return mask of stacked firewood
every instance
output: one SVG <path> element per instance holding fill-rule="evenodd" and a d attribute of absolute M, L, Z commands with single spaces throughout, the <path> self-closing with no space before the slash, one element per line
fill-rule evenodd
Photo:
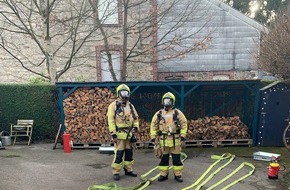
<path fill-rule="evenodd" d="M 116 97 L 108 88 L 95 88 L 79 88 L 67 98 L 63 101 L 65 120 L 66 132 L 70 134 L 74 143 L 90 144 L 101 143 L 111 143 L 111 137 L 108 128 L 106 113 L 110 103 L 114 101 Z M 195 120 L 188 120 L 189 126 L 187 140 L 212 140 L 235 139 L 244 139 L 249 138 L 248 132 L 248 128 L 243 124 L 238 116 L 234 117 L 224 117 L 215 116 L 211 117 L 208 117 Z M 144 120 L 140 117 L 140 130 L 137 135 L 140 142 L 145 142 L 150 140 L 150 122 Z"/>
<path fill-rule="evenodd" d="M 239 116 L 230 117 L 226 117 L 212 116 L 214 117 L 210 117 L 200 118 L 196 120 L 190 120 L 189 122 L 188 139 L 201 140 L 214 140 L 235 139 L 248 139 L 249 137 L 248 129 L 246 125 L 240 120 Z"/>
<path fill-rule="evenodd" d="M 106 115 L 107 109 L 110 103 L 114 101 L 115 96 L 109 89 L 105 88 L 79 88 L 67 98 L 63 101 L 64 109 L 65 120 L 66 132 L 70 134 L 72 139 L 74 143 L 104 143 L 112 141 L 108 129 L 107 120 Z"/>
<path fill-rule="evenodd" d="M 136 136 L 137 136 L 138 140 L 141 142 L 145 142 L 150 141 L 150 122 L 147 122 L 141 119 L 139 123 L 139 127 L 140 129 Z"/>
<path fill-rule="evenodd" d="M 215 140 L 236 139 L 250 139 L 247 126 L 242 122 L 238 116 L 230 117 L 224 117 L 215 116 L 211 117 L 200 118 L 195 120 L 188 120 L 188 131 L 187 140 Z M 141 142 L 148 141 L 150 140 L 150 133 L 149 135 L 150 127 L 150 122 L 142 121 L 140 123 L 140 134 L 139 138 Z"/>

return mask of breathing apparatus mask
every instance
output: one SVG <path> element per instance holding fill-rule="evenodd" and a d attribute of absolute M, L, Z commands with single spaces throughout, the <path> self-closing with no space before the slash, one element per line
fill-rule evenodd
<path fill-rule="evenodd" d="M 122 102 L 122 104 L 126 104 L 129 99 L 130 95 L 130 88 L 125 84 L 121 84 L 117 87 L 116 92 L 116 93 L 118 97 Z"/>
<path fill-rule="evenodd" d="M 173 106 L 174 108 L 175 102 L 175 98 L 174 94 L 170 93 L 172 92 L 168 92 L 164 94 L 162 98 L 162 105 L 163 105 L 165 110 L 167 111 L 171 109 Z"/>
<path fill-rule="evenodd" d="M 129 92 L 125 90 L 123 90 L 119 92 L 119 95 L 123 103 L 125 103 L 129 100 L 129 96 L 130 96 Z"/>
<path fill-rule="evenodd" d="M 162 100 L 164 101 L 163 102 L 164 108 L 166 111 L 170 109 L 173 105 L 173 103 L 172 99 L 166 98 Z"/>

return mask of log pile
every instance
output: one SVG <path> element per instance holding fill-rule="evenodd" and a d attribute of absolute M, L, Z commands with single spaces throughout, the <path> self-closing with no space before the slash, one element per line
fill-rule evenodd
<path fill-rule="evenodd" d="M 106 115 L 107 109 L 110 103 L 114 101 L 115 96 L 109 89 L 105 88 L 99 88 L 97 87 L 92 89 L 90 88 L 79 88 L 67 98 L 64 101 L 64 110 L 65 120 L 66 132 L 70 134 L 72 139 L 74 143 L 81 143 L 85 144 L 96 143 L 104 143 L 112 141 L 108 129 L 107 120 Z"/>
<path fill-rule="evenodd" d="M 190 120 L 189 122 L 188 139 L 199 140 L 215 140 L 236 139 L 249 139 L 248 129 L 246 125 L 242 123 L 239 117 L 239 116 L 230 117 L 226 117 L 212 116 L 214 117 L 210 117 L 200 118 L 196 120 Z"/>
<path fill-rule="evenodd" d="M 200 118 L 196 120 L 188 120 L 188 131 L 187 140 L 216 140 L 237 139 L 250 139 L 247 126 L 240 120 L 239 116 L 229 117 L 224 117 L 214 116 L 210 117 Z M 150 141 L 150 133 L 149 135 L 150 127 L 150 122 L 142 121 L 141 119 L 140 126 L 140 134 L 137 138 L 142 142 Z"/>
<path fill-rule="evenodd" d="M 63 101 L 65 120 L 66 132 L 70 134 L 74 143 L 91 144 L 102 143 L 111 143 L 111 137 L 108 128 L 106 113 L 109 104 L 115 100 L 115 96 L 108 88 L 95 88 L 79 88 L 67 98 Z M 200 118 L 196 120 L 192 120 L 188 119 L 189 128 L 188 133 L 187 140 L 213 140 L 236 139 L 249 139 L 248 128 L 243 124 L 238 116 L 225 118 L 225 117 L 214 116 L 210 117 Z M 151 123 L 140 118 L 140 130 L 138 135 L 139 142 L 146 142 L 150 141 L 150 136 L 149 132 Z"/>
<path fill-rule="evenodd" d="M 140 130 L 138 134 L 137 132 L 137 136 L 136 134 L 138 140 L 141 142 L 146 142 L 150 141 L 150 122 L 147 122 L 141 119 L 139 122 L 139 126 Z"/>

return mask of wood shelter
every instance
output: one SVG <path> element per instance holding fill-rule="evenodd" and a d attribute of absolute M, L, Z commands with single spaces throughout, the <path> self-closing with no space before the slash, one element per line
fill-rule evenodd
<path fill-rule="evenodd" d="M 169 91 L 174 93 L 176 97 L 176 107 L 183 111 L 188 119 L 194 119 L 202 117 L 215 115 L 228 117 L 229 116 L 238 115 L 241 119 L 248 127 L 252 137 L 255 137 L 257 132 L 257 121 L 260 80 L 243 80 L 239 81 L 235 80 L 236 81 L 181 81 L 135 82 L 124 82 L 131 88 L 131 96 L 130 101 L 135 105 L 141 119 L 150 120 L 154 113 L 161 108 L 161 98 L 163 94 Z M 65 129 L 65 116 L 63 106 L 63 101 L 72 94 L 79 88 L 107 88 L 114 92 L 116 87 L 122 82 L 98 82 L 82 83 L 58 82 L 57 86 L 59 94 L 59 104 L 62 127 L 63 132 Z M 255 144 L 255 139 L 253 138 L 253 144 Z"/>

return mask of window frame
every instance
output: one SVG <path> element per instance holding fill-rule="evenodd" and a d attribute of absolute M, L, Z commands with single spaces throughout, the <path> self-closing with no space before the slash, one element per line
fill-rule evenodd
<path fill-rule="evenodd" d="M 103 46 L 96 46 L 96 61 L 97 77 L 97 81 L 100 82 L 110 82 L 108 81 L 103 81 L 103 77 L 102 60 L 102 53 L 106 52 L 105 51 L 105 47 Z M 119 56 L 120 74 L 120 78 L 121 76 L 121 71 L 123 67 L 123 55 L 122 46 L 120 45 L 113 45 L 109 46 L 109 51 L 112 52 L 119 52 Z M 119 78 L 118 80 L 120 80 Z M 111 81 L 113 81 L 112 79 Z"/>
<path fill-rule="evenodd" d="M 122 1 L 120 0 L 114 0 L 112 1 L 117 1 L 117 10 L 118 8 L 117 12 L 118 10 L 117 17 L 117 23 L 102 23 L 102 26 L 109 27 L 114 27 L 118 26 L 123 25 L 123 16 L 122 5 Z M 99 7 L 99 5 L 96 6 Z M 103 0 L 105 1 L 107 0 Z M 101 21 L 101 18 L 100 19 Z"/>

